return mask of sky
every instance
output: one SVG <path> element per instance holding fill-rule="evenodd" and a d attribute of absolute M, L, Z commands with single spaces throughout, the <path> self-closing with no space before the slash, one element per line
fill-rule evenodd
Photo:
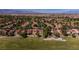
<path fill-rule="evenodd" d="M 79 14 L 79 9 L 0 9 L 0 13 L 75 13 Z"/>

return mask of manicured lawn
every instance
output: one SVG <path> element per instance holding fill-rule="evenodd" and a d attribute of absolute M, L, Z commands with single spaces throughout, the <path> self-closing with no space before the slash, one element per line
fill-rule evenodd
<path fill-rule="evenodd" d="M 19 38 L 13 37 L 10 37 L 6 38 L 0 38 L 0 49 L 6 50 L 4 49 L 11 50 L 68 50 L 75 49 L 79 49 L 79 40 L 78 39 L 70 38 L 64 38 L 68 41 L 61 41 L 49 40 L 45 41 L 47 40 L 42 40 L 42 38 Z"/>

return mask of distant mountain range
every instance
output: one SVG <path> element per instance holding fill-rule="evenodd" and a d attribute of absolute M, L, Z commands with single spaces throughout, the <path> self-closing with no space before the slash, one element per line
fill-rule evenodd
<path fill-rule="evenodd" d="M 0 14 L 20 14 L 31 13 L 35 13 L 35 12 L 27 10 L 25 10 L 19 9 L 21 10 L 17 9 L 0 9 Z"/>
<path fill-rule="evenodd" d="M 72 14 L 79 14 L 79 9 L 0 9 L 0 14 L 21 14 L 34 13 L 59 13 Z"/>

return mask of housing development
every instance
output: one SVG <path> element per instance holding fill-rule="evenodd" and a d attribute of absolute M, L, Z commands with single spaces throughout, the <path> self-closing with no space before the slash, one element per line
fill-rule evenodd
<path fill-rule="evenodd" d="M 30 37 L 36 37 L 49 38 L 53 37 L 56 38 L 64 38 L 66 36 L 73 36 L 71 37 L 75 38 L 79 36 L 79 15 L 77 14 L 4 14 L 0 15 L 0 36 L 21 36 L 25 38 Z"/>

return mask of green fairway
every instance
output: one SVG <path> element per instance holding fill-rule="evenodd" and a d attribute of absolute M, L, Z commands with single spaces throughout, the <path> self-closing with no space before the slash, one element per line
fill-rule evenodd
<path fill-rule="evenodd" d="M 75 49 L 79 49 L 79 40 L 78 39 L 70 38 L 64 38 L 68 41 L 62 41 L 48 40 L 42 40 L 42 38 L 20 38 L 16 37 L 18 38 L 14 37 L 10 37 L 6 38 L 0 38 L 0 49 L 6 50 L 4 49 L 11 50 L 66 50 Z"/>

